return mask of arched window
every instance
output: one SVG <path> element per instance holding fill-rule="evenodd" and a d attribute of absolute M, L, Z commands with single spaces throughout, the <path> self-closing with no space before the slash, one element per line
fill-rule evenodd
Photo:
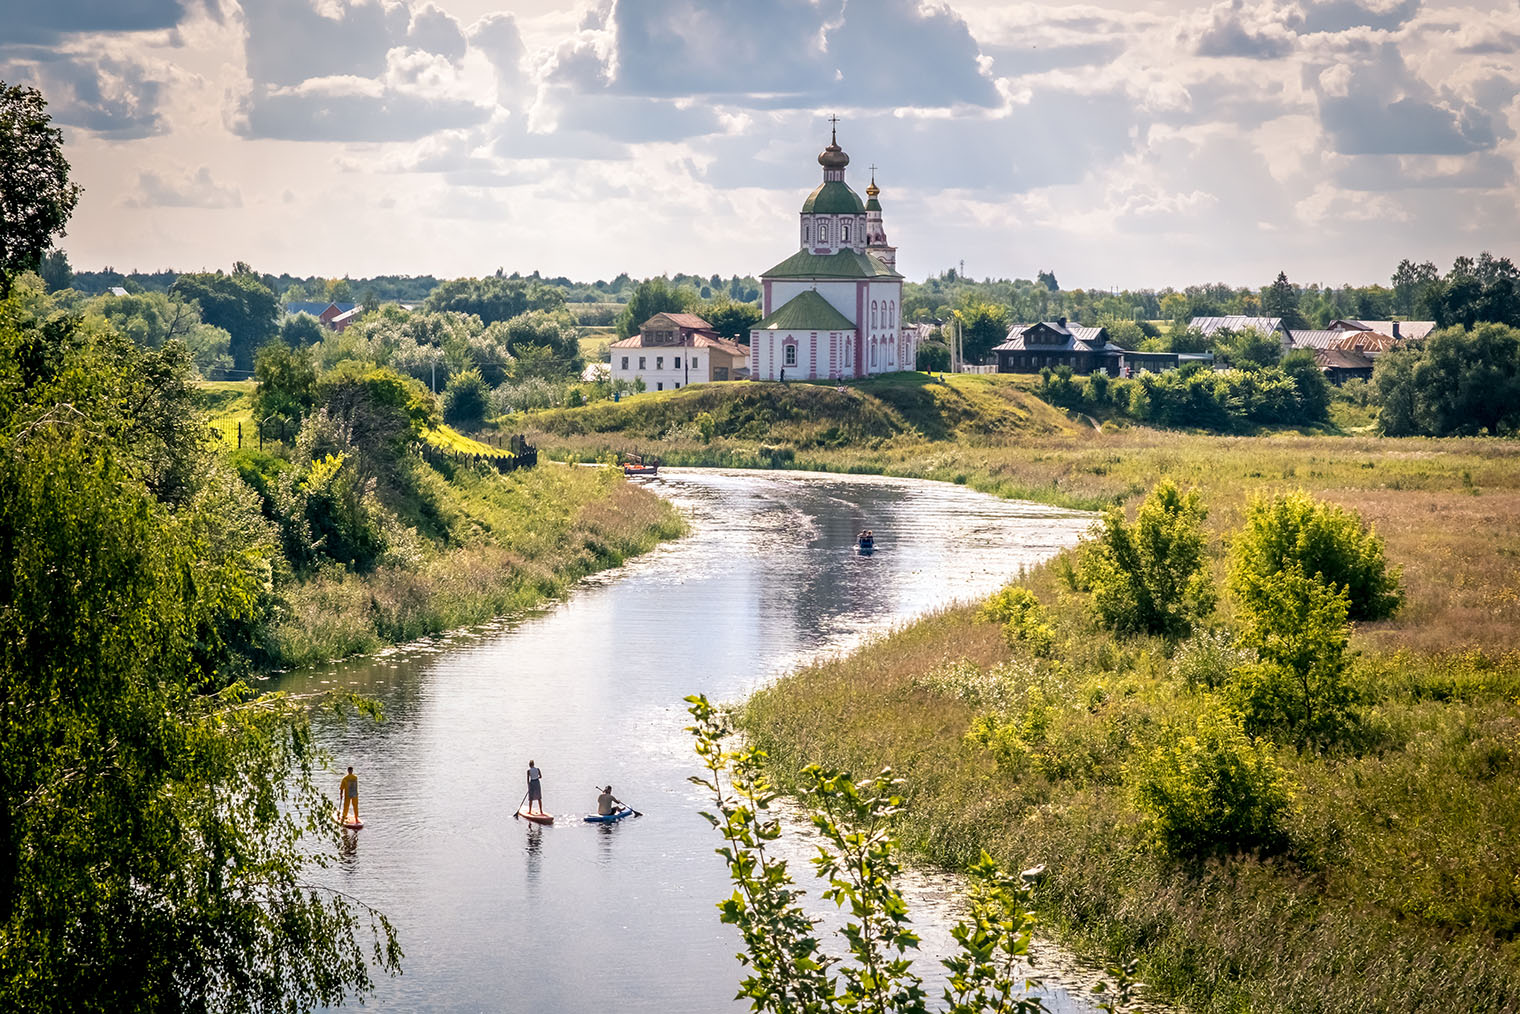
<path fill-rule="evenodd" d="M 872 368 L 876 368 L 878 360 L 877 344 L 873 337 L 871 344 L 870 364 Z"/>
<path fill-rule="evenodd" d="M 828 222 L 825 220 L 819 222 L 819 244 L 825 244 L 828 242 Z"/>
<path fill-rule="evenodd" d="M 810 244 L 810 222 L 804 222 L 804 245 Z"/>
<path fill-rule="evenodd" d="M 850 239 L 850 224 L 847 222 L 841 224 L 841 243 L 849 243 Z"/>
<path fill-rule="evenodd" d="M 877 327 L 878 323 L 877 314 L 878 316 L 878 306 L 877 301 L 873 300 L 871 304 L 871 320 L 870 324 L 873 329 Z"/>

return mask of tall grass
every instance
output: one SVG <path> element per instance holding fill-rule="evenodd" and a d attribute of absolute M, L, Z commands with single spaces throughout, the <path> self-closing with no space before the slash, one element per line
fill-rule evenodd
<path fill-rule="evenodd" d="M 334 570 L 308 579 L 286 590 L 287 611 L 271 633 L 271 649 L 276 665 L 295 667 L 355 654 L 476 623 L 531 606 L 561 593 L 582 576 L 613 566 L 683 531 L 683 523 L 670 504 L 607 469 L 571 468 L 551 463 L 505 475 L 458 470 L 449 482 L 437 477 L 428 492 L 452 534 L 454 544 L 442 549 L 425 548 L 415 562 L 384 566 L 364 576 Z"/>

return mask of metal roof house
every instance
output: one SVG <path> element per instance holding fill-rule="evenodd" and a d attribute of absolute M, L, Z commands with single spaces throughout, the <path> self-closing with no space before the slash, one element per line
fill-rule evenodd
<path fill-rule="evenodd" d="M 1076 374 L 1106 373 L 1112 376 L 1122 376 L 1126 371 L 1171 369 L 1178 365 L 1177 354 L 1133 352 L 1110 342 L 1105 328 L 1068 324 L 1064 317 L 1057 320 L 1011 326 L 1005 341 L 993 348 L 999 373 L 1033 373 L 1047 367 L 1069 366 Z"/>

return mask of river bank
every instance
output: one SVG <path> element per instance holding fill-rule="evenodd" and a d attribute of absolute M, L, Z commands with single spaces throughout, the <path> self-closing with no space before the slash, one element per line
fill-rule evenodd
<path fill-rule="evenodd" d="M 984 847 L 1016 867 L 1044 862 L 1052 868 L 1041 913 L 1080 949 L 1141 955 L 1146 980 L 1191 1008 L 1207 1011 L 1399 1011 L 1421 1009 L 1520 1010 L 1520 808 L 1520 442 L 1494 439 L 1434 440 L 1287 432 L 1231 437 L 1086 424 L 1037 401 L 1018 383 L 977 376 L 939 385 L 912 378 L 851 386 L 714 394 L 706 388 L 657 395 L 648 404 L 543 413 L 528 420 L 549 453 L 579 459 L 631 448 L 683 463 L 739 463 L 943 479 L 995 493 L 1077 508 L 1132 504 L 1161 476 L 1204 491 L 1215 577 L 1250 497 L 1300 488 L 1357 512 L 1385 538 L 1388 560 L 1402 569 L 1406 604 L 1392 620 L 1359 625 L 1352 635 L 1363 739 L 1334 752 L 1280 750 L 1279 760 L 1298 787 L 1290 850 L 1270 856 L 1230 855 L 1187 865 L 1148 850 L 1123 771 L 1141 745 L 1186 728 L 1194 708 L 1179 661 L 1169 646 L 1142 638 L 1117 639 L 1096 628 L 1057 562 L 1024 578 L 1049 611 L 1056 636 L 1047 658 L 1030 657 L 965 608 L 929 617 L 844 657 L 803 668 L 754 696 L 742 721 L 786 785 L 807 762 L 844 766 L 860 775 L 886 764 L 908 780 L 904 842 L 925 859 L 958 869 Z M 1014 733 L 978 742 L 967 733 L 995 705 L 1016 715 Z M 1226 599 L 1216 620 L 1227 631 L 1235 620 Z"/>

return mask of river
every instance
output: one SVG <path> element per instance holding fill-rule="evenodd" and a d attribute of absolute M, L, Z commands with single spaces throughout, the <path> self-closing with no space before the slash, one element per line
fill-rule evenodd
<path fill-rule="evenodd" d="M 736 1011 L 737 935 L 719 923 L 714 903 L 731 892 L 714 833 L 697 813 L 706 803 L 687 777 L 696 772 L 682 696 L 700 691 L 717 700 L 738 700 L 764 682 L 804 662 L 839 652 L 945 604 L 984 596 L 1080 536 L 1091 516 L 996 498 L 941 482 L 804 473 L 670 469 L 649 485 L 678 505 L 691 521 L 690 535 L 577 586 L 567 599 L 542 611 L 372 658 L 285 676 L 282 689 L 356 689 L 383 702 L 385 721 L 319 725 L 319 741 L 361 777 L 363 831 L 347 833 L 343 850 L 321 879 L 389 914 L 406 953 L 402 977 L 382 980 L 367 1005 L 380 1011 Z M 920 972 L 933 982 L 955 906 L 954 878 L 921 874 L 908 889 L 925 943 Z M 543 771 L 546 809 L 562 816 L 551 829 L 514 819 L 530 758 Z M 645 816 L 602 828 L 579 821 L 607 782 Z M 1055 1011 L 1090 1011 L 1078 991 L 1047 984 L 1046 1001 Z M 794 844 L 793 876 L 813 887 L 807 848 Z M 858 556 L 853 537 L 864 527 L 876 533 L 875 555 Z"/>

